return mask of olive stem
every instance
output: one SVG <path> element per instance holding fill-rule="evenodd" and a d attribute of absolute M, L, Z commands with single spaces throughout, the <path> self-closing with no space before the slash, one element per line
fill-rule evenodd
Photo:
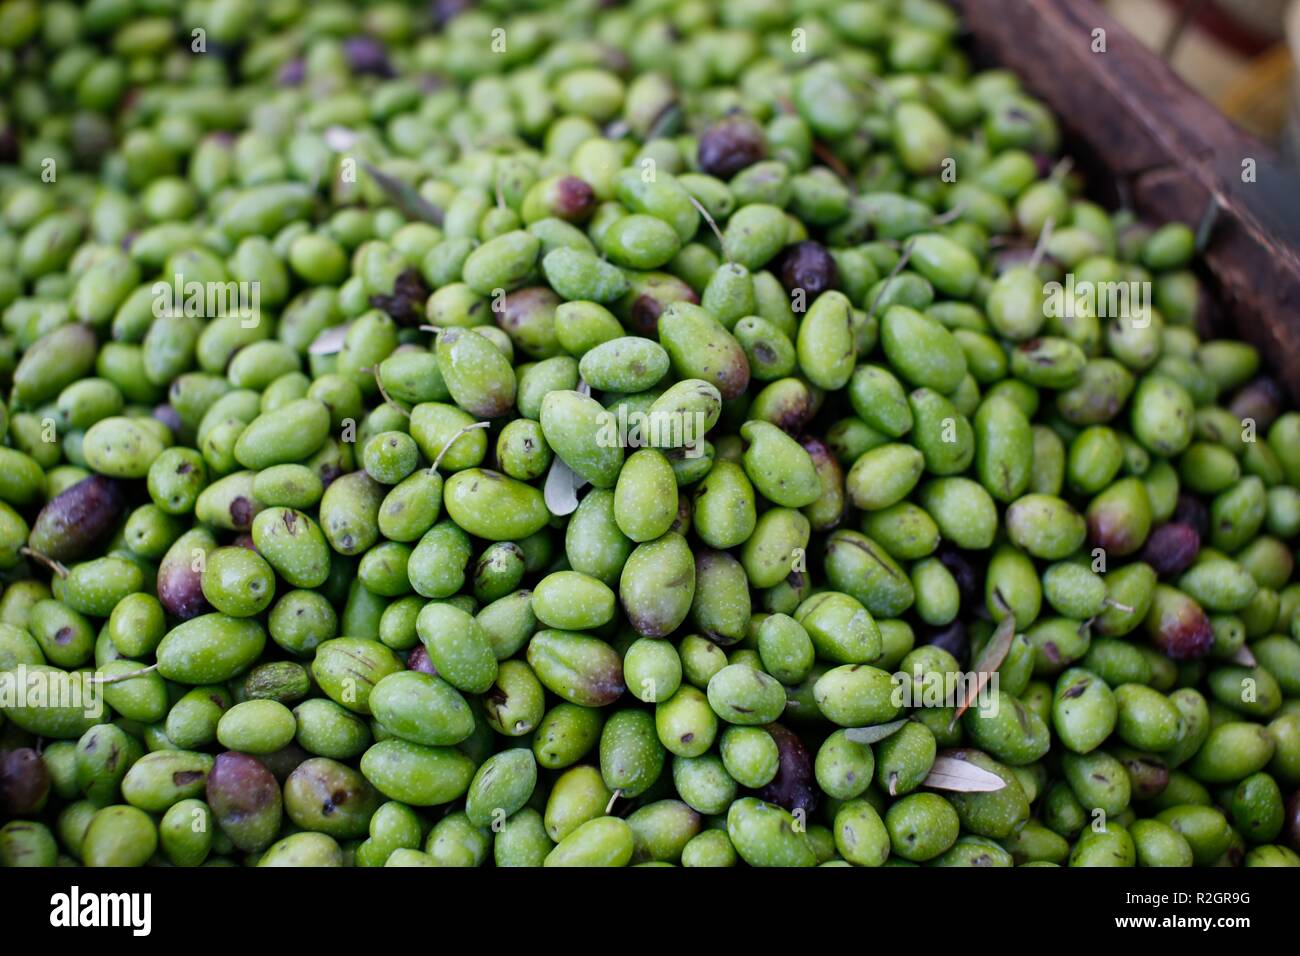
<path fill-rule="evenodd" d="M 1067 156 L 1061 159 L 1053 168 L 1050 173 L 1048 178 L 1054 182 L 1058 182 L 1066 176 L 1073 170 L 1074 164 L 1074 158 Z"/>
<path fill-rule="evenodd" d="M 1027 266 L 1032 271 L 1036 271 L 1046 253 L 1046 248 L 1055 227 L 1055 221 L 1053 217 L 1049 217 L 1045 222 Z"/>
<path fill-rule="evenodd" d="M 942 214 L 935 217 L 933 221 L 933 225 L 946 225 L 956 221 L 966 210 L 966 203 L 958 203 L 953 208 Z"/>
<path fill-rule="evenodd" d="M 897 107 L 899 103 L 899 99 L 880 79 L 869 73 L 864 72 L 863 78 L 867 86 L 871 88 L 873 92 L 880 96 L 887 108 L 892 109 Z"/>
<path fill-rule="evenodd" d="M 156 663 L 146 667 L 132 671 L 109 676 L 97 675 L 87 679 L 88 683 L 101 684 L 108 684 L 123 681 L 144 675 L 157 669 L 159 665 Z"/>
<path fill-rule="evenodd" d="M 605 814 L 608 815 L 612 814 L 613 808 L 616 801 L 618 800 L 622 793 L 621 788 L 616 788 L 613 792 L 610 799 L 607 804 L 605 810 Z"/>
<path fill-rule="evenodd" d="M 439 452 L 430 468 L 431 474 L 436 472 L 443 458 L 455 442 L 461 437 L 473 429 L 486 428 L 490 427 L 490 422 L 484 421 L 470 424 L 462 428 L 453 435 Z"/>
<path fill-rule="evenodd" d="M 1115 609 L 1125 613 L 1132 613 L 1135 609 L 1132 607 L 1107 597 L 1103 601 L 1103 605 L 1106 607 Z"/>
<path fill-rule="evenodd" d="M 29 547 L 25 546 L 19 549 L 20 553 L 30 557 L 57 574 L 61 578 L 66 578 L 68 575 L 68 569 L 62 563 L 43 554 Z"/>
<path fill-rule="evenodd" d="M 380 375 L 379 366 L 375 365 L 372 370 L 377 387 L 386 404 L 390 405 L 395 408 L 406 417 L 410 418 L 412 414 L 389 396 L 381 380 Z"/>
<path fill-rule="evenodd" d="M 695 197 L 688 194 L 688 198 L 708 224 L 718 239 L 720 246 L 728 264 L 732 264 L 733 261 L 724 239 L 723 235 L 714 219 L 705 208 Z"/>
<path fill-rule="evenodd" d="M 849 186 L 854 186 L 851 173 L 839 158 L 830 149 L 827 145 L 818 140 L 814 140 L 812 148 L 813 153 L 844 182 Z"/>
<path fill-rule="evenodd" d="M 868 317 L 874 315 L 877 305 L 892 282 L 901 272 L 910 258 L 913 248 L 913 242 L 908 242 L 904 247 L 901 256 L 886 279 L 881 285 L 873 299 L 867 312 Z"/>

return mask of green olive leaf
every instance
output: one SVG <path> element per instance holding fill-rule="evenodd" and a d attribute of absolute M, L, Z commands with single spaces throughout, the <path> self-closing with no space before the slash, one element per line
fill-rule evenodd
<path fill-rule="evenodd" d="M 380 171 L 372 164 L 363 160 L 362 164 L 366 171 L 393 203 L 408 219 L 427 222 L 440 227 L 443 223 L 443 212 L 421 196 L 416 188 Z"/>
<path fill-rule="evenodd" d="M 845 731 L 845 737 L 850 740 L 862 744 L 872 744 L 883 740 L 892 735 L 908 722 L 908 717 L 886 723 L 865 727 L 850 728 Z"/>

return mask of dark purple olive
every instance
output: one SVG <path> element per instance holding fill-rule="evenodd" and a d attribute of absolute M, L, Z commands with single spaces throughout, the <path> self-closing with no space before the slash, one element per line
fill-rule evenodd
<path fill-rule="evenodd" d="M 1200 538 L 1207 536 L 1209 527 L 1209 513 L 1205 504 L 1197 497 L 1187 494 L 1180 494 L 1173 514 L 1171 518 L 1171 523 L 1179 523 L 1188 525 L 1194 529 Z"/>
<path fill-rule="evenodd" d="M 418 325 L 425 320 L 425 305 L 430 293 L 417 269 L 409 268 L 399 273 L 394 284 L 394 290 L 391 295 L 375 294 L 370 296 L 369 305 L 384 311 L 398 324 L 404 326 L 413 326 Z"/>
<path fill-rule="evenodd" d="M 376 38 L 362 35 L 347 38 L 343 43 L 343 50 L 350 69 L 356 75 L 370 75 L 386 78 L 394 77 L 395 72 L 389 59 L 386 45 Z"/>
<path fill-rule="evenodd" d="M 553 200 L 553 211 L 556 216 L 570 222 L 577 222 L 589 218 L 596 206 L 596 198 L 593 188 L 584 180 L 576 176 L 564 176 L 556 182 Z"/>
<path fill-rule="evenodd" d="M 1257 433 L 1262 433 L 1270 427 L 1285 406 L 1285 395 L 1276 380 L 1268 376 L 1260 376 L 1248 382 L 1237 391 L 1228 408 L 1239 421 L 1254 420 Z"/>
<path fill-rule="evenodd" d="M 433 0 L 429 5 L 430 16 L 435 26 L 441 28 L 461 13 L 473 7 L 473 0 Z"/>
<path fill-rule="evenodd" d="M 29 538 L 29 546 L 37 552 L 57 561 L 69 561 L 84 556 L 107 534 L 122 516 L 125 502 L 122 487 L 117 480 L 100 475 L 92 475 L 67 488 L 44 506 L 33 525 Z"/>
<path fill-rule="evenodd" d="M 1169 782 L 1169 769 L 1165 762 L 1156 755 L 1130 751 L 1123 751 L 1117 755 L 1128 773 L 1133 800 L 1153 799 L 1163 792 Z"/>
<path fill-rule="evenodd" d="M 331 484 L 345 473 L 343 467 L 336 462 L 331 462 L 317 467 L 317 473 L 322 482 L 323 488 L 328 488 Z"/>
<path fill-rule="evenodd" d="M 1205 657 L 1213 647 L 1214 637 L 1212 625 L 1207 615 L 1196 601 L 1175 588 L 1159 585 L 1155 591 L 1146 624 L 1155 645 L 1169 658 L 1176 661 L 1190 661 Z"/>
<path fill-rule="evenodd" d="M 1157 528 L 1151 533 L 1141 554 L 1141 560 L 1152 566 L 1159 576 L 1177 575 L 1191 565 L 1200 548 L 1200 536 L 1193 526 L 1179 522 L 1171 522 Z"/>
<path fill-rule="evenodd" d="M 216 757 L 206 785 L 206 800 L 222 830 L 241 851 L 254 852 L 269 846 L 279 832 L 282 814 L 282 798 L 280 786 L 270 769 L 256 758 L 239 752 L 227 751 Z"/>
<path fill-rule="evenodd" d="M 780 724 L 775 723 L 766 725 L 766 730 L 771 734 L 778 746 L 779 760 L 777 775 L 757 793 L 760 799 L 779 805 L 791 812 L 801 808 L 808 815 L 816 810 L 818 803 L 818 790 L 815 784 L 813 758 L 811 753 L 800 737 Z"/>
<path fill-rule="evenodd" d="M 936 628 L 920 628 L 917 634 L 917 645 L 934 645 L 948 652 L 963 666 L 969 657 L 969 639 L 964 623 L 958 619 L 945 626 Z"/>
<path fill-rule="evenodd" d="M 191 553 L 175 553 L 170 549 L 160 563 L 156 578 L 156 595 L 168 614 L 182 621 L 188 620 L 212 610 L 203 593 L 201 585 L 202 571 L 195 569 Z"/>
<path fill-rule="evenodd" d="M 407 669 L 431 675 L 437 677 L 437 671 L 430 658 L 426 649 L 423 644 L 418 644 L 409 653 L 406 663 Z"/>
<path fill-rule="evenodd" d="M 1282 842 L 1296 852 L 1300 852 L 1300 790 L 1295 790 L 1288 798 L 1285 807 L 1283 828 L 1280 837 Z"/>
<path fill-rule="evenodd" d="M 842 487 L 844 478 L 841 465 L 827 444 L 817 437 L 810 435 L 804 435 L 798 439 L 801 445 L 808 453 L 824 482 L 829 479 L 837 487 Z M 819 505 L 810 509 L 809 517 L 814 531 L 827 531 L 838 527 L 844 519 L 844 506 L 843 495 L 826 494 Z M 826 504 L 839 505 L 837 510 L 827 510 Z"/>
<path fill-rule="evenodd" d="M 952 576 L 958 587 L 962 607 L 970 607 L 982 603 L 982 582 L 976 565 L 966 553 L 944 542 L 936 550 L 935 555 Z"/>
<path fill-rule="evenodd" d="M 17 132 L 13 127 L 0 127 L 0 164 L 16 165 L 19 159 L 19 142 Z"/>
<path fill-rule="evenodd" d="M 766 154 L 766 145 L 762 129 L 755 122 L 743 115 L 734 115 L 725 118 L 716 123 L 700 136 L 698 146 L 698 164 L 702 172 L 723 179 L 729 179 L 740 171 L 763 159 Z"/>
<path fill-rule="evenodd" d="M 824 246 L 814 240 L 805 240 L 785 248 L 780 260 L 780 278 L 786 289 L 792 292 L 796 289 L 803 289 L 809 302 L 825 291 L 834 287 L 838 280 L 838 270 L 834 259 Z"/>
<path fill-rule="evenodd" d="M 156 420 L 167 426 L 174 436 L 179 435 L 183 427 L 183 424 L 178 413 L 170 404 L 164 403 L 156 406 L 152 413 L 152 417 Z"/>
<path fill-rule="evenodd" d="M 629 311 L 629 320 L 633 331 L 644 336 L 657 338 L 659 317 L 664 309 L 673 302 L 680 301 L 699 304 L 699 295 L 682 280 L 672 275 L 651 273 L 642 278 L 636 285 L 636 292 Z"/>
<path fill-rule="evenodd" d="M 28 816 L 39 812 L 44 806 L 50 790 L 50 777 L 48 769 L 41 756 L 33 748 L 20 748 L 0 754 L 0 815 L 11 817 Z"/>
<path fill-rule="evenodd" d="M 304 81 L 306 73 L 305 60 L 301 57 L 295 57 L 284 64 L 280 69 L 277 75 L 277 84 L 282 87 L 297 87 Z"/>

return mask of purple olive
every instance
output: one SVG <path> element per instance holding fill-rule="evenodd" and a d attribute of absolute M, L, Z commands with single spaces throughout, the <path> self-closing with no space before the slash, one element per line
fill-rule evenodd
<path fill-rule="evenodd" d="M 1179 522 L 1170 522 L 1154 530 L 1149 537 L 1141 555 L 1141 560 L 1149 564 L 1161 576 L 1170 576 L 1179 574 L 1192 564 L 1200 548 L 1200 536 L 1193 526 Z"/>
<path fill-rule="evenodd" d="M 1241 421 L 1249 419 L 1255 422 L 1257 432 L 1262 433 L 1270 427 L 1285 406 L 1285 396 L 1278 382 L 1269 376 L 1260 376 L 1244 384 L 1237 392 L 1228 406 L 1234 417 Z"/>
<path fill-rule="evenodd" d="M 1195 530 L 1200 538 L 1206 537 L 1209 529 L 1209 513 L 1207 507 L 1199 498 L 1186 494 L 1180 494 L 1170 522 L 1188 525 Z"/>
<path fill-rule="evenodd" d="M 576 176 L 564 176 L 556 182 L 553 200 L 553 212 L 557 217 L 570 222 L 576 222 L 588 219 L 596 207 L 596 197 L 593 189 L 586 181 Z"/>
<path fill-rule="evenodd" d="M 740 171 L 762 160 L 766 154 L 766 145 L 762 129 L 748 117 L 738 115 L 725 118 L 713 125 L 700 136 L 698 147 L 698 164 L 702 172 L 723 179 L 729 179 Z"/>
<path fill-rule="evenodd" d="M 799 808 L 810 815 L 818 806 L 818 790 L 815 782 L 813 756 L 800 737 L 780 724 L 775 723 L 766 725 L 766 730 L 771 734 L 778 746 L 779 761 L 777 775 L 757 793 L 760 799 L 779 805 L 792 812 Z"/>
<path fill-rule="evenodd" d="M 123 514 L 125 499 L 121 484 L 117 480 L 100 475 L 92 475 L 69 487 L 49 501 L 40 512 L 31 530 L 29 545 L 32 549 L 54 560 L 69 561 L 84 556 L 108 533 Z"/>
<path fill-rule="evenodd" d="M 969 657 L 970 644 L 965 625 L 959 618 L 945 626 L 936 628 L 919 627 L 917 638 L 917 645 L 934 645 L 948 652 L 963 666 Z"/>
<path fill-rule="evenodd" d="M 280 786 L 271 771 L 258 759 L 243 753 L 228 751 L 216 757 L 206 785 L 206 799 L 219 826 L 241 851 L 254 852 L 269 846 L 279 832 L 282 813 L 282 799 Z"/>
<path fill-rule="evenodd" d="M 1300 790 L 1295 790 L 1288 798 L 1285 806 L 1284 823 L 1280 839 L 1294 851 L 1300 852 Z"/>
<path fill-rule="evenodd" d="M 17 132 L 13 127 L 2 127 L 0 131 L 0 164 L 16 165 L 19 159 L 19 142 Z"/>
<path fill-rule="evenodd" d="M 970 555 L 944 542 L 936 550 L 935 555 L 950 573 L 958 587 L 962 607 L 971 607 L 982 603 L 982 580 L 975 564 Z"/>
<path fill-rule="evenodd" d="M 1128 751 L 1123 751 L 1118 756 L 1127 771 L 1131 786 L 1132 797 L 1136 800 L 1146 800 L 1155 798 L 1165 790 L 1169 780 L 1169 769 L 1166 763 L 1157 755 Z"/>
<path fill-rule="evenodd" d="M 201 584 L 203 563 L 196 560 L 198 551 L 204 554 L 216 547 L 216 540 L 205 529 L 195 528 L 180 537 L 166 553 L 159 564 L 156 580 L 156 594 L 167 613 L 183 621 L 212 610 L 203 594 Z"/>
<path fill-rule="evenodd" d="M 1159 584 L 1155 590 L 1150 611 L 1146 620 L 1147 629 L 1156 645 L 1166 656 L 1176 661 L 1195 660 L 1206 656 L 1213 647 L 1214 637 L 1210 620 L 1197 602 L 1177 589 Z"/>
<path fill-rule="evenodd" d="M 437 676 L 437 671 L 430 658 L 426 649 L 423 644 L 419 644 L 409 652 L 406 663 L 407 669 L 421 672 L 433 676 Z"/>
<path fill-rule="evenodd" d="M 657 337 L 659 317 L 667 306 L 676 301 L 683 301 L 699 305 L 699 295 L 681 279 L 667 274 L 650 273 L 641 278 L 634 287 L 633 297 L 628 317 L 629 324 L 636 333 L 649 337 Z"/>
<path fill-rule="evenodd" d="M 44 806 L 50 790 L 50 775 L 44 760 L 33 748 L 20 748 L 0 754 L 0 814 L 13 817 L 27 816 L 39 812 Z"/>
<path fill-rule="evenodd" d="M 404 326 L 418 326 L 425 318 L 425 305 L 429 295 L 429 291 L 417 269 L 408 268 L 399 273 L 394 283 L 394 290 L 391 295 L 375 294 L 370 296 L 368 304 L 384 311 L 398 324 Z"/>
<path fill-rule="evenodd" d="M 153 411 L 152 417 L 166 426 L 174 435 L 178 435 L 183 428 L 183 424 L 178 413 L 170 404 L 164 403 L 156 406 Z"/>
<path fill-rule="evenodd" d="M 814 240 L 804 240 L 786 248 L 781 256 L 779 272 L 782 283 L 788 291 L 802 289 L 810 301 L 825 291 L 834 287 L 838 280 L 838 270 L 834 259 L 824 246 Z"/>
<path fill-rule="evenodd" d="M 473 0 L 433 0 L 429 5 L 431 19 L 436 27 L 441 28 L 461 13 L 473 7 Z"/>
<path fill-rule="evenodd" d="M 357 75 L 370 75 L 386 78 L 395 77 L 395 72 L 389 59 L 386 45 L 378 39 L 364 35 L 350 37 L 343 42 L 344 55 L 352 72 Z"/>
<path fill-rule="evenodd" d="M 296 57 L 286 62 L 280 69 L 277 75 L 277 84 L 282 87 L 295 87 L 301 85 L 305 78 L 306 74 L 305 60 L 301 57 Z"/>

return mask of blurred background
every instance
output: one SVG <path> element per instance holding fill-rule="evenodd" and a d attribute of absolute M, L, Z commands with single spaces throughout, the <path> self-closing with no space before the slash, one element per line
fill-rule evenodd
<path fill-rule="evenodd" d="M 1294 161 L 1300 158 L 1300 59 L 1300 0 L 1107 0 L 1111 12 L 1137 37 L 1163 56 L 1196 89 L 1250 133 L 1281 148 Z"/>

